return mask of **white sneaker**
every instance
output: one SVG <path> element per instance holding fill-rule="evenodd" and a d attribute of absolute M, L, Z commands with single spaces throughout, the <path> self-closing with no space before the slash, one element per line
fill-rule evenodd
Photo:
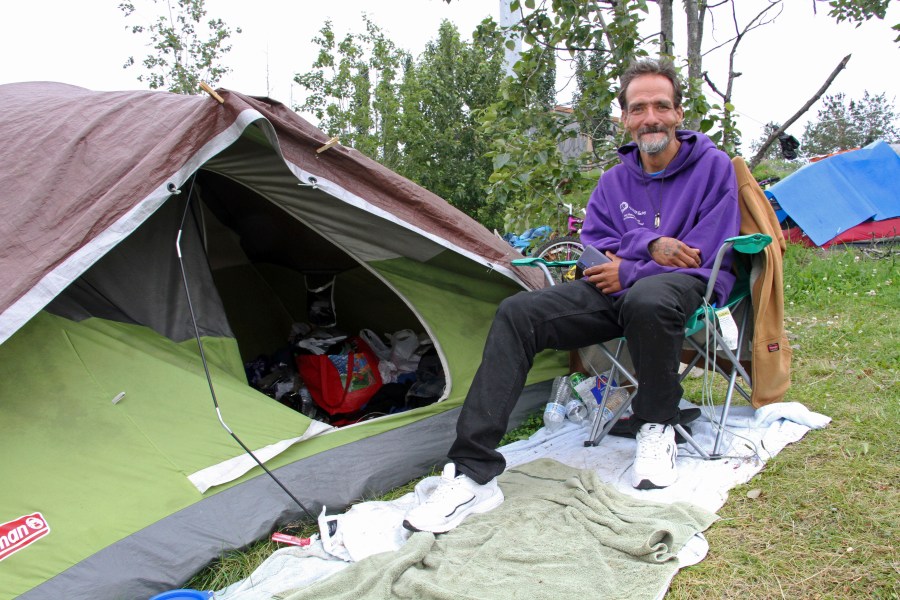
<path fill-rule="evenodd" d="M 673 426 L 651 423 L 645 423 L 636 434 L 637 446 L 636 455 L 632 470 L 632 484 L 634 488 L 644 490 L 649 489 L 664 488 L 674 483 L 677 477 L 675 462 L 677 455 L 677 446 L 675 440 L 675 432 Z"/>
<path fill-rule="evenodd" d="M 482 486 L 463 474 L 456 475 L 455 463 L 448 463 L 443 470 L 441 478 L 437 486 L 425 502 L 411 509 L 407 514 L 403 524 L 406 529 L 413 531 L 426 531 L 436 533 L 444 533 L 456 527 L 470 514 L 487 512 L 499 506 L 504 500 L 503 494 L 496 482 L 496 478 Z"/>

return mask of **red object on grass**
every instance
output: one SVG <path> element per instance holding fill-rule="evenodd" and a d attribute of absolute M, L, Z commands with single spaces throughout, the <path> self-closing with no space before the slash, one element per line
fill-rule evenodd
<path fill-rule="evenodd" d="M 311 545 L 312 538 L 302 538 L 278 532 L 274 532 L 271 537 L 271 540 L 275 542 L 302 547 Z"/>

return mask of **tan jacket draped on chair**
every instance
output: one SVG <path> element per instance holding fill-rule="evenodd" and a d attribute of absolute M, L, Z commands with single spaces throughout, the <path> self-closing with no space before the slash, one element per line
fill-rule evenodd
<path fill-rule="evenodd" d="M 792 352 L 784 331 L 783 255 L 786 248 L 785 241 L 773 209 L 761 188 L 753 177 L 743 158 L 735 157 L 732 161 L 736 172 L 741 216 L 740 234 L 762 233 L 772 237 L 773 242 L 752 259 L 751 284 L 753 315 L 753 327 L 751 365 L 752 390 L 751 403 L 754 408 L 782 400 L 790 384 L 790 367 Z"/>

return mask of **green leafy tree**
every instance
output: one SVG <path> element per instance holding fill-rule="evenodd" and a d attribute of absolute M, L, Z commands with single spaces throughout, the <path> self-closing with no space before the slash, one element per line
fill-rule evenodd
<path fill-rule="evenodd" d="M 647 0 L 514 0 L 512 10 L 528 9 L 514 30 L 531 48 L 524 52 L 512 78 L 501 88 L 502 98 L 483 114 L 482 128 L 493 141 L 491 153 L 495 167 L 488 190 L 492 201 L 506 205 L 507 227 L 517 229 L 551 221 L 559 203 L 582 205 L 596 181 L 596 174 L 589 171 L 590 166 L 603 168 L 615 162 L 614 148 L 626 138 L 618 135 L 610 117 L 622 73 L 632 60 L 649 54 L 653 47 L 680 66 L 687 91 L 683 100 L 686 126 L 708 134 L 724 150 L 734 155 L 740 143 L 740 133 L 735 126 L 731 98 L 736 46 L 748 32 L 771 21 L 770 12 L 781 0 L 774 0 L 744 26 L 738 26 L 733 0 L 710 4 L 704 0 L 687 0 L 682 4 L 687 26 L 686 58 L 678 59 L 672 29 L 673 0 L 655 0 L 660 9 L 660 30 L 642 38 L 649 12 Z M 712 9 L 731 10 L 728 20 L 734 27 L 727 85 L 719 89 L 702 67 L 705 22 L 712 18 Z M 559 115 L 546 110 L 537 82 L 547 75 L 547 56 L 575 61 L 575 75 L 578 86 L 571 115 Z M 591 141 L 582 157 L 561 154 L 558 149 L 560 142 L 580 133 Z M 712 105 L 703 93 L 704 81 L 722 100 Z"/>
<path fill-rule="evenodd" d="M 488 142 L 478 129 L 476 115 L 493 101 L 502 78 L 503 38 L 493 20 L 488 19 L 481 23 L 474 33 L 472 42 L 463 41 L 458 30 L 449 20 L 442 23 L 436 39 L 428 43 L 417 63 L 409 62 L 401 85 L 403 157 L 398 169 L 400 173 L 419 183 L 490 228 L 499 227 L 501 223 L 499 207 L 486 202 L 483 188 L 492 170 L 491 161 L 487 156 Z"/>
<path fill-rule="evenodd" d="M 542 52 L 539 59 L 544 62 L 540 70 L 535 89 L 535 100 L 536 104 L 546 110 L 552 110 L 557 107 L 556 88 L 556 77 L 557 71 L 555 54 L 551 52 Z"/>
<path fill-rule="evenodd" d="M 827 0 L 830 7 L 829 16 L 833 17 L 839 23 L 845 21 L 855 23 L 858 28 L 862 23 L 874 18 L 881 20 L 885 18 L 887 10 L 891 0 Z M 895 24 L 891 28 L 899 33 L 894 41 L 900 44 L 900 24 Z"/>
<path fill-rule="evenodd" d="M 616 127 L 612 119 L 612 105 L 597 106 L 593 99 L 597 94 L 595 88 L 599 88 L 601 94 L 610 87 L 607 78 L 606 54 L 601 41 L 600 48 L 593 51 L 576 55 L 575 65 L 576 90 L 573 96 L 573 107 L 574 117 L 581 135 L 588 140 L 592 163 L 600 163 L 604 158 L 601 151 L 609 149 L 609 141 L 615 137 Z"/>
<path fill-rule="evenodd" d="M 897 115 L 892 102 L 888 101 L 885 94 L 871 95 L 866 91 L 862 99 L 848 101 L 843 93 L 825 96 L 822 108 L 818 110 L 817 118 L 806 125 L 802 139 L 801 148 L 806 156 L 822 155 L 863 146 L 877 140 L 883 140 L 893 143 L 900 142 L 900 128 Z"/>
<path fill-rule="evenodd" d="M 399 165 L 402 159 L 400 129 L 400 101 L 398 97 L 401 76 L 408 54 L 398 49 L 381 31 L 375 24 L 367 20 L 367 39 L 371 44 L 371 68 L 379 75 L 374 85 L 371 101 L 376 152 L 386 165 Z"/>
<path fill-rule="evenodd" d="M 580 125 L 578 119 L 592 114 L 602 123 L 615 99 L 619 77 L 634 56 L 645 54 L 638 46 L 638 26 L 646 9 L 646 2 L 573 2 L 566 0 L 549 0 L 537 6 L 532 0 L 525 0 L 524 5 L 531 10 L 515 28 L 529 46 L 514 67 L 514 75 L 501 83 L 499 99 L 481 113 L 481 130 L 491 141 L 490 155 L 494 166 L 487 189 L 490 202 L 505 207 L 505 226 L 508 231 L 519 231 L 537 224 L 558 221 L 558 204 L 563 203 L 584 206 L 589 191 L 596 183 L 596 175 L 585 173 L 586 165 L 615 160 L 610 157 L 617 141 L 605 126 L 594 128 L 591 119 Z M 571 114 L 549 110 L 543 86 L 558 51 L 571 58 L 583 52 L 588 63 L 601 69 L 588 75 L 589 68 L 583 69 L 577 98 Z M 565 155 L 560 148 L 562 143 L 578 136 L 580 131 L 587 131 L 593 142 L 578 156 Z M 520 7 L 514 1 L 513 11 Z"/>
<path fill-rule="evenodd" d="M 154 51 L 140 62 L 145 71 L 136 78 L 153 89 L 162 89 L 181 94 L 193 94 L 198 92 L 201 80 L 213 86 L 231 70 L 222 64 L 222 58 L 231 50 L 230 39 L 233 31 L 220 19 L 206 19 L 205 0 L 152 0 L 153 7 L 164 10 L 148 25 L 129 25 L 131 33 L 143 35 L 149 38 L 148 46 Z M 119 8 L 127 18 L 132 17 L 137 10 L 133 1 L 119 3 Z M 134 57 L 129 57 L 123 67 L 128 68 L 136 65 Z M 241 33 L 241 28 L 235 28 L 235 33 Z M 205 28 L 207 35 L 201 33 Z"/>
<path fill-rule="evenodd" d="M 311 71 L 296 75 L 294 80 L 308 91 L 305 101 L 293 109 L 314 114 L 319 121 L 319 126 L 330 135 L 340 137 L 342 144 L 352 147 L 392 168 L 396 167 L 400 159 L 400 147 L 398 114 L 400 107 L 399 95 L 401 72 L 409 54 L 397 48 L 367 16 L 363 15 L 366 32 L 362 34 L 348 34 L 338 42 L 331 21 L 326 21 L 313 41 L 319 46 L 319 53 Z"/>
<path fill-rule="evenodd" d="M 457 28 L 448 21 L 441 23 L 436 40 L 429 42 L 417 62 L 406 52 L 397 49 L 370 20 L 364 17 L 366 34 L 348 34 L 339 44 L 329 21 L 313 41 L 321 47 L 312 71 L 296 76 L 294 80 L 309 91 L 305 102 L 294 109 L 313 113 L 326 133 L 340 136 L 342 143 L 356 148 L 423 186 L 489 227 L 500 225 L 499 208 L 486 202 L 483 187 L 491 171 L 485 139 L 478 130 L 474 114 L 494 100 L 502 74 L 503 38 L 493 20 L 486 20 L 475 30 L 473 43 L 463 41 Z"/>

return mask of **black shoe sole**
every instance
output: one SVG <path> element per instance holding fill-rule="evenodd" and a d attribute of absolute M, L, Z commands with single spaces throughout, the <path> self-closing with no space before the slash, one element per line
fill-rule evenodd
<path fill-rule="evenodd" d="M 406 530 L 413 532 L 429 532 L 435 535 L 446 533 L 451 529 L 447 529 L 442 531 L 432 531 L 419 529 L 414 526 L 406 520 L 404 520 L 402 525 Z"/>
<path fill-rule="evenodd" d="M 644 490 L 659 489 L 664 489 L 670 486 L 659 486 L 655 484 L 649 480 L 643 479 L 634 489 Z"/>
<path fill-rule="evenodd" d="M 420 530 L 416 528 L 411 524 L 410 524 L 408 520 L 404 520 L 402 524 L 403 527 L 408 530 L 414 532 L 418 532 L 422 530 Z"/>

